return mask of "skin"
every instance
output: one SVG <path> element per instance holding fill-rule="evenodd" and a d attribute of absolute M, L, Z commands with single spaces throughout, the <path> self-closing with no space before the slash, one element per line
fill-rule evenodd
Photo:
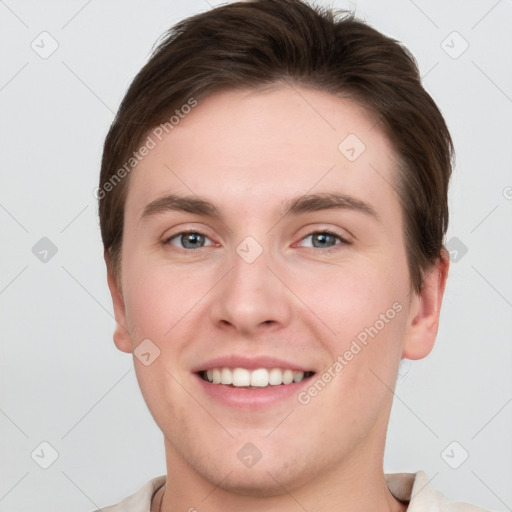
<path fill-rule="evenodd" d="M 276 86 L 265 90 L 242 90 L 217 93 L 204 99 L 132 170 L 125 210 L 121 273 L 116 282 L 107 256 L 108 277 L 117 323 L 114 340 L 119 350 L 130 353 L 147 337 L 160 349 L 160 355 L 149 367 L 134 358 L 138 382 L 150 412 L 164 434 L 168 483 L 158 497 L 164 512 L 181 510 L 310 511 L 399 511 L 407 507 L 392 496 L 386 486 L 382 467 L 385 439 L 400 358 L 419 359 L 431 352 L 438 329 L 439 315 L 449 264 L 445 251 L 428 274 L 421 294 L 412 293 L 404 244 L 402 211 L 393 184 L 396 179 L 394 150 L 373 116 L 349 100 L 303 87 Z M 397 301 L 403 308 L 306 406 L 294 398 L 255 412 L 241 412 L 206 397 L 190 368 L 213 357 L 231 354 L 271 355 L 307 365 L 321 375 L 366 327 L 370 326 Z M 337 208 L 282 218 L 280 204 L 294 195 L 338 191 L 369 203 L 379 215 L 380 221 L 358 211 Z M 203 197 L 216 204 L 223 214 L 223 220 L 170 210 L 140 220 L 144 208 L 151 202 L 169 193 Z M 352 163 L 337 148 L 348 134 L 355 134 L 367 147 Z M 250 265 L 235 250 L 247 236 L 252 236 L 264 250 Z M 249 469 L 235 455 L 249 441 L 259 449 L 263 457 Z M 207 236 L 187 250 L 179 236 L 164 242 L 185 229 L 192 229 Z M 348 240 L 330 239 L 324 248 L 313 235 L 327 229 Z"/>

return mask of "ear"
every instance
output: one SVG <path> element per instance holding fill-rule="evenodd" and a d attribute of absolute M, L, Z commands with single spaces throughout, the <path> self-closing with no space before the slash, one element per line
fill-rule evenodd
<path fill-rule="evenodd" d="M 119 350 L 128 353 L 132 352 L 131 338 L 127 327 L 125 307 L 124 301 L 120 287 L 115 278 L 111 258 L 105 250 L 104 256 L 107 268 L 107 280 L 112 299 L 116 324 L 113 338 L 116 346 Z"/>
<path fill-rule="evenodd" d="M 433 348 L 438 331 L 440 312 L 443 297 L 450 263 L 448 252 L 443 248 L 440 256 L 425 278 L 422 290 L 411 299 L 410 317 L 402 355 L 403 358 L 412 359 L 420 359 L 425 357 L 430 353 Z"/>

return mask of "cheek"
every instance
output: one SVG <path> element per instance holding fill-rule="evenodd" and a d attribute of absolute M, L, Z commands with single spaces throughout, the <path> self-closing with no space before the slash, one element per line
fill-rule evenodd
<path fill-rule="evenodd" d="M 164 315 L 165 311 L 173 311 L 173 304 L 169 303 L 173 294 L 163 295 L 162 283 L 146 273 L 139 270 L 139 274 L 136 276 L 132 274 L 129 286 L 126 287 L 125 294 L 125 305 L 128 325 L 132 336 L 132 342 L 137 343 L 140 338 L 159 339 L 166 331 L 170 327 Z"/>
<path fill-rule="evenodd" d="M 326 392 L 313 390 L 302 398 L 306 401 L 311 400 L 311 411 L 330 419 L 333 425 L 348 424 L 358 436 L 368 432 L 376 422 L 381 421 L 391 404 L 392 394 L 400 361 L 406 316 L 406 309 L 403 302 L 404 298 L 399 289 L 378 270 L 371 271 L 367 269 L 367 273 L 339 273 L 326 280 L 322 291 L 315 287 L 308 295 L 308 305 L 334 333 L 324 336 L 323 342 L 329 353 L 329 364 L 317 378 L 328 380 L 327 386 L 319 385 L 318 390 L 325 388 Z"/>
<path fill-rule="evenodd" d="M 405 305 L 407 294 L 407 282 L 402 279 L 391 266 L 366 264 L 354 265 L 350 267 L 333 267 L 313 272 L 301 272 L 302 278 L 295 281 L 297 286 L 294 290 L 298 296 L 305 298 L 309 311 L 313 313 L 311 321 L 324 326 L 315 333 L 323 333 L 322 340 L 329 353 L 332 363 L 341 357 L 343 364 L 343 381 L 352 383 L 355 389 L 360 389 L 363 393 L 369 381 L 374 382 L 377 378 L 372 371 L 390 385 L 394 383 L 397 368 L 400 361 L 407 317 Z"/>
<path fill-rule="evenodd" d="M 318 265 L 314 267 L 297 269 L 297 273 L 289 273 L 289 280 L 294 283 L 293 289 L 299 297 L 303 298 L 314 314 L 325 323 L 331 332 L 342 338 L 353 336 L 369 324 L 373 324 L 378 319 L 380 314 L 391 308 L 394 302 L 400 299 L 402 292 L 398 277 L 393 275 L 391 270 L 370 260 L 362 259 L 347 264 L 331 265 Z"/>
<path fill-rule="evenodd" d="M 131 248 L 127 247 L 124 263 L 123 272 L 126 278 L 123 282 L 123 288 L 127 319 L 132 337 L 141 337 L 159 340 L 163 340 L 199 301 L 204 293 L 200 283 L 204 281 L 204 273 L 196 272 L 192 273 L 183 267 L 180 268 L 152 261 L 151 255 L 145 255 L 140 252 L 134 251 L 130 253 Z"/>

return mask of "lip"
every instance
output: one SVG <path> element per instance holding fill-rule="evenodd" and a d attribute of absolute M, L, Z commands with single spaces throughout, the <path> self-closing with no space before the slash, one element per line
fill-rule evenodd
<path fill-rule="evenodd" d="M 296 363 L 271 356 L 246 356 L 233 354 L 228 356 L 214 358 L 192 368 L 191 371 L 195 373 L 211 369 L 224 367 L 229 368 L 244 368 L 250 370 L 254 370 L 259 368 L 263 368 L 272 369 L 270 368 L 290 369 L 296 371 L 310 372 L 315 370 L 309 367 Z"/>
<path fill-rule="evenodd" d="M 293 383 L 285 385 L 270 385 L 266 387 L 257 389 L 240 388 L 219 384 L 214 384 L 204 380 L 199 373 L 194 373 L 193 377 L 197 382 L 202 392 L 218 403 L 227 407 L 252 412 L 266 410 L 273 406 L 288 402 L 292 400 L 296 402 L 298 395 L 302 389 L 311 385 L 311 379 L 315 374 L 297 383 Z"/>

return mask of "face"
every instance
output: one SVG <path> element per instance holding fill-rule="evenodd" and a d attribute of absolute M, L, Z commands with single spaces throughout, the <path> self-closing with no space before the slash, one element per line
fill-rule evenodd
<path fill-rule="evenodd" d="M 419 358 L 430 352 L 437 327 L 438 305 L 445 281 L 428 280 L 423 296 L 411 295 L 400 205 L 394 188 L 396 160 L 391 145 L 373 117 L 356 104 L 324 92 L 281 86 L 264 91 L 228 91 L 207 97 L 155 146 L 132 172 L 125 207 L 121 276 L 117 285 L 110 274 L 110 283 L 118 325 L 114 339 L 119 349 L 134 353 L 137 376 L 146 404 L 165 436 L 167 463 L 179 474 L 205 479 L 223 488 L 251 494 L 281 492 L 281 485 L 290 490 L 349 468 L 354 475 L 378 465 L 383 446 L 400 357 Z"/>

